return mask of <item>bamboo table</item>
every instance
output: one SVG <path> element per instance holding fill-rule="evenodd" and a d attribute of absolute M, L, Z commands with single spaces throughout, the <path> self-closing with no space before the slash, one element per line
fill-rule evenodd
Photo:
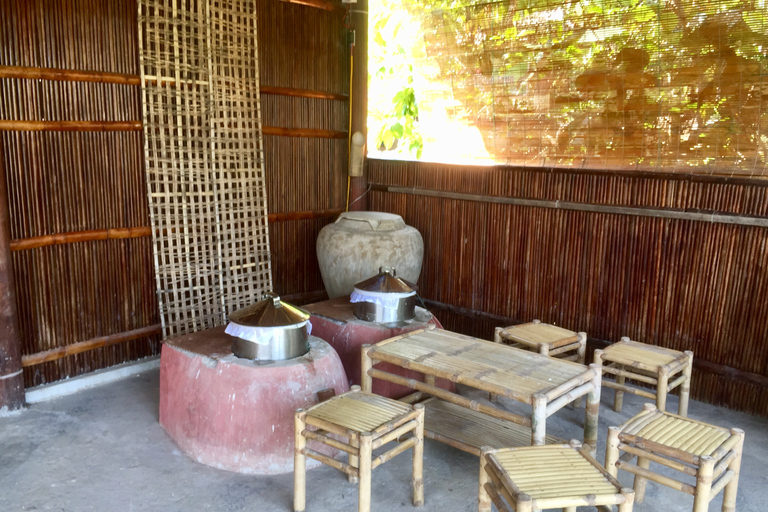
<path fill-rule="evenodd" d="M 428 328 L 388 339 L 373 345 L 362 345 L 362 389 L 370 392 L 373 377 L 415 389 L 417 397 L 426 394 L 489 416 L 531 428 L 531 445 L 544 445 L 546 440 L 546 418 L 583 395 L 588 395 L 584 428 L 584 442 L 593 452 L 596 448 L 601 379 L 601 368 L 596 365 L 585 366 L 577 363 L 551 358 L 532 352 L 514 348 L 443 330 Z M 530 417 L 523 416 L 461 396 L 434 385 L 435 378 L 441 378 L 531 405 L 532 412 Z M 424 382 L 407 378 L 374 368 L 378 362 L 384 362 L 421 373 L 425 376 Z"/>

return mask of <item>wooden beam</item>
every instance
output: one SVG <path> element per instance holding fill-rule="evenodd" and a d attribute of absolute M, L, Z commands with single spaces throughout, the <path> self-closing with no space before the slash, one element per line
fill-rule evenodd
<path fill-rule="evenodd" d="M 12 66 L 0 66 L 0 78 L 25 79 L 31 79 L 74 82 L 88 82 L 130 85 L 136 86 L 140 85 L 140 77 L 137 75 L 113 73 L 109 73 L 94 71 L 85 71 L 65 69 L 32 67 Z"/>
<path fill-rule="evenodd" d="M 0 120 L 0 130 L 7 131 L 142 131 L 142 121 L 39 121 L 17 120 Z"/>
<path fill-rule="evenodd" d="M 5 408 L 12 410 L 21 408 L 25 404 L 21 354 L 21 340 L 19 335 L 14 281 L 10 245 L 10 216 L 6 185 L 6 181 L 4 161 L 2 157 L 2 147 L 0 147 L 0 409 Z"/>
<path fill-rule="evenodd" d="M 311 211 L 300 211 L 281 213 L 272 213 L 268 215 L 268 220 L 270 223 L 297 220 L 325 218 L 332 218 L 337 216 L 345 210 L 342 209 L 327 209 L 329 210 Z"/>
<path fill-rule="evenodd" d="M 290 128 L 276 127 L 270 127 L 266 126 L 262 128 L 263 135 L 269 135 L 290 137 L 311 138 L 343 139 L 347 139 L 349 132 L 327 130 L 315 129 Z"/>
<path fill-rule="evenodd" d="M 64 233 L 21 239 L 11 240 L 10 245 L 11 251 L 19 251 L 55 245 L 63 245 L 72 243 L 111 239 L 121 239 L 147 237 L 151 236 L 151 227 L 130 227 L 128 228 L 121 228 Z"/>
<path fill-rule="evenodd" d="M 57 360 L 69 356 L 98 348 L 151 336 L 161 333 L 161 324 L 153 325 L 121 333 L 95 338 L 91 340 L 76 343 L 69 345 L 30 355 L 23 356 L 21 362 L 24 367 L 34 366 L 45 362 Z"/>
<path fill-rule="evenodd" d="M 260 86 L 260 94 L 277 95 L 295 97 L 313 98 L 340 101 L 349 101 L 349 95 L 333 93 L 309 90 L 268 86 Z"/>

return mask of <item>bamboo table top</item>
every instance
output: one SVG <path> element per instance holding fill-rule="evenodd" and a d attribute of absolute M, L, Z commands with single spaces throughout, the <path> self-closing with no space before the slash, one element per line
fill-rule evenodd
<path fill-rule="evenodd" d="M 516 342 L 534 346 L 543 344 L 548 346 L 552 349 L 575 343 L 579 341 L 579 337 L 577 333 L 563 328 L 543 323 L 532 322 L 523 324 L 509 326 L 501 329 L 500 334 L 505 339 Z"/>
<path fill-rule="evenodd" d="M 603 359 L 607 361 L 634 366 L 647 371 L 655 371 L 662 366 L 667 366 L 671 369 L 676 369 L 687 364 L 687 356 L 682 352 L 662 347 L 642 343 L 634 341 L 620 341 L 607 346 L 603 351 Z"/>
<path fill-rule="evenodd" d="M 321 403 L 307 411 L 308 417 L 315 417 L 356 432 L 375 432 L 388 423 L 392 422 L 413 410 L 412 406 L 398 401 L 375 395 L 357 392 L 349 392 Z"/>
<path fill-rule="evenodd" d="M 369 355 L 372 359 L 387 362 L 423 373 L 446 379 L 484 391 L 496 393 L 532 405 L 534 395 L 547 394 L 592 370 L 585 366 L 568 361 L 546 357 L 533 352 L 514 348 L 443 330 L 419 331 L 381 342 L 371 347 Z M 558 393 L 548 398 L 557 397 Z"/>

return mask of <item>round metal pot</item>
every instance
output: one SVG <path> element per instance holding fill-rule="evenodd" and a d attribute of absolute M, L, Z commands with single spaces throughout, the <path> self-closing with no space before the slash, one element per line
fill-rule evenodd
<path fill-rule="evenodd" d="M 365 321 L 388 324 L 401 322 L 413 319 L 415 314 L 416 296 L 412 295 L 398 300 L 397 308 L 386 308 L 378 304 L 370 302 L 359 302 L 355 303 L 355 316 L 360 319 Z"/>
<path fill-rule="evenodd" d="M 307 353 L 309 349 L 307 327 L 304 325 L 300 327 L 295 327 L 273 328 L 272 339 L 271 343 L 267 344 L 261 344 L 240 338 L 235 338 L 232 345 L 233 352 L 237 357 L 263 361 L 275 361 L 289 359 L 302 356 Z"/>

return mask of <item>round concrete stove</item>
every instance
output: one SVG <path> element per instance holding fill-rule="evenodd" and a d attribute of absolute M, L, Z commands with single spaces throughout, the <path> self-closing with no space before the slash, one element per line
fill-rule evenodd
<path fill-rule="evenodd" d="M 293 471 L 294 410 L 317 403 L 319 390 L 333 389 L 337 395 L 348 390 L 347 378 L 338 355 L 328 343 L 314 336 L 309 337 L 310 351 L 304 356 L 277 362 L 260 362 L 237 358 L 231 351 L 232 338 L 220 327 L 167 340 L 162 347 L 160 385 L 160 424 L 183 451 L 200 463 L 227 470 L 248 474 L 275 474 Z"/>

